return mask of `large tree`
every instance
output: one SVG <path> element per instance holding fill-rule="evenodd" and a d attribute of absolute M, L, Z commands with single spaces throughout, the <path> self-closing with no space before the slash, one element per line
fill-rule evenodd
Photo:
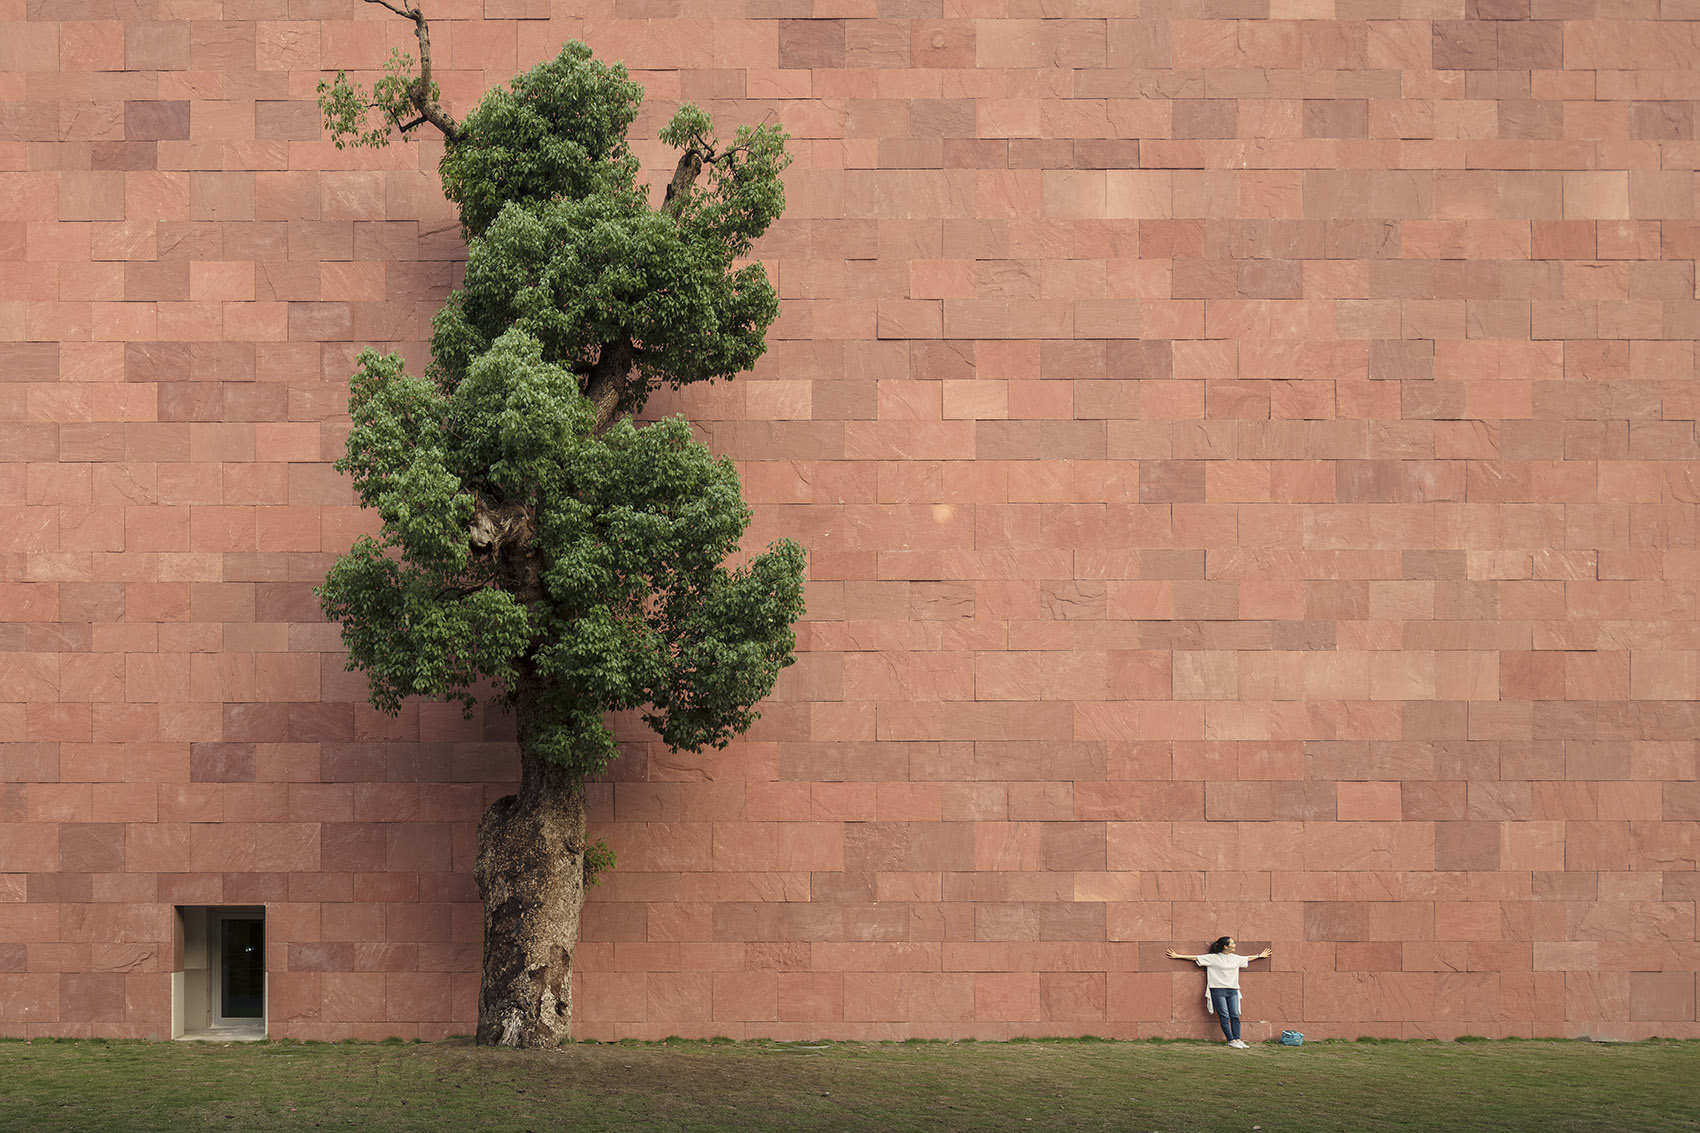
<path fill-rule="evenodd" d="M 627 139 L 643 90 L 578 43 L 488 95 L 459 123 L 443 107 L 432 74 L 428 23 L 420 10 L 374 0 L 415 23 L 419 60 L 398 53 L 369 93 L 340 75 L 320 88 L 328 126 L 337 143 L 376 145 L 428 123 L 446 140 L 439 172 L 445 196 L 458 206 L 468 250 L 464 281 L 436 316 L 426 375 L 410 376 L 399 356 L 363 352 L 351 382 L 352 427 L 340 468 L 383 522 L 336 563 L 318 592 L 326 615 L 341 623 L 350 668 L 368 674 L 372 704 L 393 713 L 408 696 L 456 700 L 470 711 L 485 697 L 513 714 L 519 743 L 520 789 L 490 806 L 479 824 L 476 874 L 486 917 L 477 1041 L 522 1046 L 553 1046 L 571 1033 L 571 968 L 586 884 L 608 855 L 587 843 L 584 784 L 617 754 L 606 714 L 635 708 L 667 745 L 691 750 L 723 745 L 748 728 L 796 645 L 792 625 L 802 612 L 803 550 L 786 539 L 753 556 L 739 551 L 749 514 L 730 463 L 712 456 L 676 416 L 640 426 L 631 419 L 655 388 L 731 377 L 757 361 L 778 306 L 760 263 L 737 264 L 783 207 L 784 134 L 775 127 L 743 128 L 723 147 L 701 109 L 683 105 L 660 135 L 681 154 L 662 201 L 652 206 Z"/>

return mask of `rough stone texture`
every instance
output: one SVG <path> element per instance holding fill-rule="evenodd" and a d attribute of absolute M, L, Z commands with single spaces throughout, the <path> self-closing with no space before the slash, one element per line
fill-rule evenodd
<path fill-rule="evenodd" d="M 438 75 L 453 109 L 577 36 L 648 86 L 640 139 L 689 97 L 732 124 L 773 117 L 794 135 L 788 211 L 760 246 L 785 303 L 755 375 L 672 399 L 740 469 L 757 517 L 751 543 L 790 533 L 812 549 L 803 650 L 752 735 L 722 753 L 669 753 L 629 724 L 624 758 L 590 794 L 592 828 L 621 858 L 585 909 L 575 996 L 583 1036 L 1209 1035 L 1197 972 L 1162 957 L 1228 932 L 1276 956 L 1247 975 L 1248 1035 L 1696 1035 L 1700 501 L 1695 103 L 1700 26 L 1693 4 L 1242 5 L 724 0 L 432 3 Z M 507 724 L 423 703 L 390 720 L 369 710 L 310 594 L 332 557 L 369 525 L 334 470 L 354 354 L 390 343 L 415 361 L 463 252 L 433 176 L 434 145 L 339 153 L 321 137 L 311 99 L 321 75 L 375 66 L 408 30 L 380 7 L 342 0 L 274 13 L 36 0 L 6 7 L 0 67 L 0 1034 L 152 1036 L 168 1028 L 172 904 L 266 904 L 272 1034 L 322 1039 L 467 1033 L 476 1019 L 481 914 L 472 877 L 477 817 L 516 773 Z M 657 182 L 672 165 L 660 145 L 638 143 Z"/>

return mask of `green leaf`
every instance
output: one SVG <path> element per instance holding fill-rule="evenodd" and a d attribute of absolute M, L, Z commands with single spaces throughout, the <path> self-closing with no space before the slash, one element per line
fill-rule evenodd
<path fill-rule="evenodd" d="M 367 673 L 372 704 L 393 713 L 407 697 L 447 698 L 470 709 L 486 694 L 516 711 L 523 748 L 582 777 L 598 774 L 617 753 L 606 713 L 637 709 L 667 744 L 690 749 L 724 745 L 748 727 L 796 647 L 792 626 L 803 612 L 804 550 L 787 539 L 749 557 L 740 548 L 750 517 L 731 464 L 707 451 L 681 417 L 639 426 L 623 416 L 602 431 L 582 387 L 611 349 L 628 350 L 636 368 L 618 403 L 624 415 L 637 410 L 653 388 L 731 377 L 759 359 L 779 304 L 760 263 L 739 263 L 783 207 L 784 132 L 769 126 L 742 129 L 724 151 L 700 107 L 681 106 L 661 135 L 666 143 L 714 155 L 677 209 L 653 208 L 626 138 L 643 93 L 619 65 L 604 65 L 577 43 L 486 97 L 447 144 L 439 172 L 470 244 L 463 281 L 433 320 L 432 361 L 424 377 L 409 374 L 400 356 L 363 352 L 351 380 L 348 449 L 337 463 L 381 525 L 337 561 L 317 593 L 327 616 L 340 623 L 350 668 Z M 338 144 L 383 145 L 407 109 L 414 61 L 398 52 L 369 94 L 340 75 L 319 88 L 328 128 Z"/>

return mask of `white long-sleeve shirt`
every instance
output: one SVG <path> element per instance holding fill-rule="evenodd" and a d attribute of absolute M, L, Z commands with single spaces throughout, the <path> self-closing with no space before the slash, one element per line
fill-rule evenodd
<path fill-rule="evenodd" d="M 1251 963 L 1251 958 L 1237 954 L 1223 953 L 1212 953 L 1195 956 L 1195 963 L 1206 970 L 1207 980 L 1205 995 L 1207 1010 L 1213 1014 L 1216 1008 L 1209 992 L 1213 989 L 1230 989 L 1240 993 L 1239 972 Z"/>

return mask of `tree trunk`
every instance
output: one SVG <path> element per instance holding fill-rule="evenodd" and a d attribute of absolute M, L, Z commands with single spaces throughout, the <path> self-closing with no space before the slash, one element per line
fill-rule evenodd
<path fill-rule="evenodd" d="M 574 776 L 526 751 L 522 718 L 520 791 L 493 803 L 479 822 L 476 876 L 484 904 L 484 951 L 476 1043 L 532 1048 L 555 1047 L 570 1036 L 572 1020 L 571 975 L 585 893 L 586 810 L 582 785 Z"/>

